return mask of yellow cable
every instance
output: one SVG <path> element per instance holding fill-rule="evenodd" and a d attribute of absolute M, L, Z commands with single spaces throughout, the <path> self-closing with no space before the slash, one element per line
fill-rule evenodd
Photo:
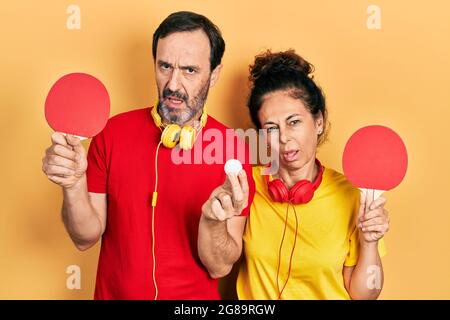
<path fill-rule="evenodd" d="M 155 157 L 155 186 L 154 191 L 152 195 L 152 204 L 151 202 L 152 208 L 152 250 L 153 268 L 152 272 L 153 278 L 153 282 L 155 289 L 155 295 L 154 300 L 157 300 L 158 294 L 158 289 L 156 281 L 156 267 L 155 244 L 155 231 L 154 227 L 155 223 L 154 224 L 155 218 L 155 208 L 157 203 L 157 199 L 158 193 L 157 194 L 158 176 L 158 159 L 159 149 L 162 143 L 160 140 L 157 147 Z M 202 130 L 202 126 L 197 132 L 194 141 L 195 142 Z M 162 132 L 162 130 L 158 125 L 158 127 Z"/>
<path fill-rule="evenodd" d="M 155 209 L 157 201 L 157 196 L 158 174 L 158 165 L 157 167 L 159 149 L 162 142 L 160 141 L 158 145 L 156 150 L 155 161 L 155 186 L 154 191 L 152 197 L 152 247 L 153 269 L 153 273 L 152 271 L 153 278 L 153 282 L 155 289 L 155 295 L 154 300 L 157 300 L 158 294 L 158 289 L 156 281 L 156 266 L 155 245 L 155 227 L 154 229 L 155 222 L 154 224 L 155 218 Z"/>

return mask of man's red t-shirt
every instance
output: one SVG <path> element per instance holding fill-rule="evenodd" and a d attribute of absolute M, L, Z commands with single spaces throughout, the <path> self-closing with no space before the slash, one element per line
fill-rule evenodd
<path fill-rule="evenodd" d="M 95 299 L 154 299 L 155 293 L 152 276 L 152 213 L 151 200 L 155 185 L 155 155 L 157 146 L 160 140 L 161 130 L 154 124 L 149 107 L 120 114 L 110 119 L 104 130 L 92 140 L 88 153 L 87 179 L 89 192 L 107 194 L 107 226 L 103 235 L 96 280 Z M 192 164 L 175 164 L 171 157 L 172 150 L 161 145 L 158 157 L 158 199 L 155 211 L 155 236 L 156 278 L 158 289 L 158 299 L 220 299 L 217 280 L 211 278 L 199 259 L 197 251 L 198 228 L 202 205 L 209 197 L 212 191 L 225 181 L 224 162 L 211 164 L 195 164 L 192 156 Z M 226 126 L 209 116 L 206 125 L 198 137 L 192 150 L 186 152 L 192 155 L 200 150 L 211 152 L 213 139 L 207 132 L 219 132 L 225 137 Z M 247 174 L 250 189 L 249 204 L 242 214 L 247 216 L 255 190 L 247 149 L 244 167 Z M 226 153 L 224 146 L 216 152 L 223 153 L 223 160 L 234 156 Z"/>

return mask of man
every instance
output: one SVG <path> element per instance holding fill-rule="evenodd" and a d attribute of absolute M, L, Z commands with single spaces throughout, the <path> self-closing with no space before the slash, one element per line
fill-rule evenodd
<path fill-rule="evenodd" d="M 52 134 L 52 144 L 47 150 L 43 162 L 43 170 L 51 181 L 63 187 L 63 221 L 70 236 L 78 250 L 87 250 L 102 238 L 94 299 L 219 299 L 217 279 L 228 274 L 241 253 L 244 225 L 254 193 L 254 186 L 250 165 L 246 163 L 240 174 L 225 176 L 222 164 L 175 164 L 172 149 L 160 147 L 161 129 L 171 124 L 194 128 L 197 139 L 192 150 L 183 151 L 189 154 L 204 150 L 208 145 L 200 142 L 208 130 L 217 130 L 225 136 L 226 127 L 208 115 L 204 128 L 199 124 L 209 89 L 217 82 L 222 67 L 221 62 L 225 46 L 219 29 L 205 17 L 191 12 L 177 12 L 168 16 L 155 31 L 153 38 L 153 53 L 159 101 L 156 109 L 161 121 L 161 128 L 154 124 L 149 108 L 127 112 L 111 118 L 103 131 L 93 139 L 87 155 L 77 138 L 56 133 Z M 157 198 L 151 197 L 157 188 Z"/>

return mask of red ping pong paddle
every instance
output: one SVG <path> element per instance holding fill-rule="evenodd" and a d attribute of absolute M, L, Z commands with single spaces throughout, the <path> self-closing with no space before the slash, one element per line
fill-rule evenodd
<path fill-rule="evenodd" d="M 98 134 L 105 126 L 109 117 L 110 107 L 110 99 L 107 91 L 104 85 L 97 79 L 89 74 L 81 73 L 72 73 L 63 76 L 52 86 L 47 96 L 45 103 L 45 116 L 48 123 L 53 130 L 66 134 L 74 135 L 82 139 L 91 138 Z"/>
<path fill-rule="evenodd" d="M 385 191 L 391 190 L 400 184 L 406 173 L 408 163 L 408 159 L 406 147 L 399 135 L 391 129 L 384 126 L 376 125 L 372 125 L 357 130 L 349 139 L 345 147 L 343 157 L 343 169 L 345 175 L 352 185 L 359 188 L 363 191 L 374 190 L 373 200 L 375 200 Z"/>

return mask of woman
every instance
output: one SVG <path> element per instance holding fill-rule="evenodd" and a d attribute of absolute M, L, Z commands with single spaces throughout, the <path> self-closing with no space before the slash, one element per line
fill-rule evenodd
<path fill-rule="evenodd" d="M 343 175 L 329 168 L 324 168 L 316 158 L 317 148 L 325 139 L 327 130 L 327 110 L 322 92 L 311 76 L 314 67 L 291 50 L 274 54 L 269 51 L 256 57 L 254 65 L 250 67 L 252 87 L 248 105 L 252 119 L 257 128 L 264 129 L 267 134 L 268 147 L 279 153 L 279 170 L 274 176 L 261 175 L 261 167 L 254 167 L 253 174 L 256 185 L 256 191 L 244 235 L 244 258 L 240 267 L 237 283 L 237 291 L 239 299 L 376 299 L 382 290 L 383 272 L 380 258 L 385 252 L 382 238 L 389 228 L 389 220 L 384 205 L 386 200 L 381 197 L 373 202 L 373 195 L 361 193 L 349 183 Z"/>

